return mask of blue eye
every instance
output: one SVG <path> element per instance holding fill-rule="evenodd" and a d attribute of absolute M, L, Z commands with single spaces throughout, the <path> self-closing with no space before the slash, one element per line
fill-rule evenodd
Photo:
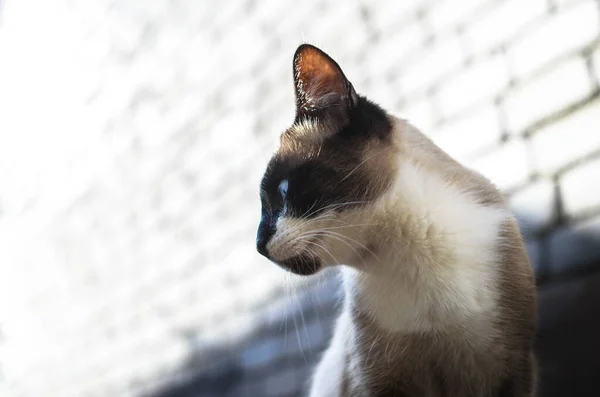
<path fill-rule="evenodd" d="M 288 183 L 287 179 L 285 179 L 281 181 L 278 187 L 278 191 L 281 197 L 281 198 L 285 200 L 287 193 L 288 187 Z"/>

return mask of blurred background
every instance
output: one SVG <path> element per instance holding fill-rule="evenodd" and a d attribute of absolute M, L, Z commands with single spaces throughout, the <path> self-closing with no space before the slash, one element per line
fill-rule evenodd
<path fill-rule="evenodd" d="M 308 280 L 288 275 L 256 254 L 253 241 L 259 216 L 258 182 L 280 134 L 293 121 L 292 56 L 298 44 L 306 41 L 320 46 L 338 61 L 358 91 L 417 125 L 446 151 L 484 174 L 505 191 L 520 220 L 539 285 L 542 396 L 599 396 L 600 360 L 600 0 L 431 0 L 324 1 L 238 0 L 4 0 L 0 2 L 0 396 L 146 396 L 289 397 L 303 395 L 312 368 L 327 344 L 340 300 L 337 277 L 331 272 Z"/>

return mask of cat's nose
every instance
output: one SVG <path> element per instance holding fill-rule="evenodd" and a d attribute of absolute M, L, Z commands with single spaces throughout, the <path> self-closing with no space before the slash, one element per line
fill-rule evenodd
<path fill-rule="evenodd" d="M 261 239 L 259 235 L 259 237 L 257 237 L 256 245 L 257 243 L 257 251 L 262 255 L 268 258 L 269 258 L 268 253 L 266 246 L 268 241 L 268 239 L 262 238 Z"/>
<path fill-rule="evenodd" d="M 261 224 L 258 229 L 256 241 L 257 251 L 262 255 L 269 258 L 267 247 L 267 244 L 273 234 L 272 230 L 268 227 Z"/>

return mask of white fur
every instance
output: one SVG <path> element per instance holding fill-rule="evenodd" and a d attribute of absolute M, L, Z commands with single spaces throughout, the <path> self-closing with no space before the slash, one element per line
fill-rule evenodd
<path fill-rule="evenodd" d="M 286 139 L 286 143 L 292 145 L 296 145 L 302 142 L 310 142 L 310 146 L 317 151 L 320 149 L 319 143 L 324 141 L 327 138 L 334 134 L 337 130 L 335 123 L 329 120 L 318 120 L 314 118 L 307 117 L 303 117 L 289 128 L 285 134 L 292 135 L 295 139 Z M 305 155 L 310 157 L 313 153 L 310 152 Z"/>
<path fill-rule="evenodd" d="M 309 252 L 318 256 L 323 265 L 347 264 L 342 271 L 346 293 L 347 305 L 337 324 L 333 340 L 316 371 L 310 397 L 338 396 L 344 364 L 344 352 L 356 343 L 352 338 L 354 327 L 348 307 L 357 303 L 384 330 L 401 333 L 428 331 L 469 322 L 469 332 L 474 342 L 487 343 L 494 337 L 493 321 L 497 300 L 497 265 L 496 250 L 500 228 L 512 215 L 500 206 L 484 206 L 448 178 L 401 155 L 392 187 L 375 202 L 338 212 L 328 211 L 311 220 L 283 216 L 278 220 L 275 234 L 267 246 L 270 255 L 276 260 L 284 260 L 296 255 Z"/>
<path fill-rule="evenodd" d="M 308 136 L 313 138 L 315 134 L 315 131 L 319 131 L 319 124 L 317 120 L 313 118 L 308 118 L 304 117 L 306 118 L 301 118 L 299 122 L 295 124 L 290 127 L 289 131 L 297 137 L 301 137 Z"/>
<path fill-rule="evenodd" d="M 360 293 L 362 303 L 367 305 L 367 311 L 386 329 L 405 332 L 430 329 L 461 321 L 474 314 L 492 311 L 496 300 L 494 295 L 496 275 L 494 269 L 494 254 L 500 226 L 509 216 L 503 209 L 479 205 L 465 193 L 447 183 L 438 175 L 405 161 L 399 165 L 397 178 L 391 189 L 371 208 L 364 209 L 387 219 L 388 228 L 382 231 L 379 239 L 385 242 L 385 251 L 378 253 L 382 263 L 372 263 L 366 270 L 344 269 L 345 285 L 348 299 Z"/>
<path fill-rule="evenodd" d="M 309 397 L 322 397 L 339 396 L 341 392 L 341 385 L 345 364 L 345 358 L 346 346 L 351 340 L 352 323 L 351 322 L 349 310 L 344 310 L 337 321 L 333 337 L 331 343 L 317 367 L 313 377 L 311 389 Z"/>
<path fill-rule="evenodd" d="M 466 193 L 445 181 L 441 176 L 405 160 L 399 164 L 396 180 L 389 191 L 373 204 L 339 213 L 327 212 L 317 218 L 309 220 L 283 216 L 277 222 L 276 232 L 267 247 L 274 260 L 284 260 L 299 254 L 309 252 L 316 253 L 324 265 L 349 264 L 343 270 L 347 299 L 354 299 L 358 293 L 367 310 L 386 330 L 403 332 L 429 330 L 459 322 L 478 313 L 492 313 L 496 302 L 495 287 L 494 255 L 500 226 L 510 215 L 502 208 L 482 206 Z M 375 258 L 364 245 L 369 239 L 379 244 Z"/>
<path fill-rule="evenodd" d="M 370 258 L 366 265 L 343 268 L 343 272 L 347 303 L 359 298 L 364 310 L 385 330 L 402 333 L 431 330 L 469 320 L 469 330 L 474 342 L 489 343 L 495 334 L 492 323 L 496 301 L 495 247 L 501 225 L 510 215 L 502 208 L 482 206 L 466 193 L 444 181 L 442 177 L 406 161 L 399 163 L 397 178 L 390 190 L 373 205 L 350 213 L 357 219 L 371 218 L 376 224 L 382 221 L 387 226 L 381 230 L 370 230 L 371 236 L 386 249 L 377 251 L 378 258 Z M 347 348 L 357 341 L 347 339 L 354 327 L 347 305 L 338 323 L 332 342 L 316 371 L 310 397 L 339 396 L 339 386 L 344 365 L 344 341 Z"/>

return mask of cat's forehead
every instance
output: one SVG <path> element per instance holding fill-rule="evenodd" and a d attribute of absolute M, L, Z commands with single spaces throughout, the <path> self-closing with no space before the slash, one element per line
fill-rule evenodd
<path fill-rule="evenodd" d="M 338 131 L 340 126 L 333 120 L 327 119 L 303 118 L 294 123 L 284 134 L 288 139 L 305 139 L 313 141 L 320 141 L 328 138 L 334 135 Z"/>
<path fill-rule="evenodd" d="M 280 140 L 280 144 L 278 152 L 281 157 L 289 157 L 296 158 L 300 157 L 307 158 L 312 158 L 318 155 L 322 148 L 325 141 L 334 135 L 338 129 L 333 123 L 326 121 L 308 118 L 304 118 L 296 122 L 281 135 Z"/>
<path fill-rule="evenodd" d="M 374 180 L 381 180 L 380 176 L 376 175 L 387 169 L 389 159 L 387 154 L 395 150 L 392 125 L 385 112 L 376 105 L 361 97 L 347 121 L 322 115 L 318 117 L 298 117 L 291 126 L 281 134 L 278 148 L 271 160 L 264 175 L 262 184 L 264 188 L 274 190 L 281 179 L 297 176 L 298 172 L 303 175 L 319 175 L 318 181 L 340 179 L 351 180 L 344 175 L 353 170 L 353 182 L 364 186 L 372 184 Z M 366 178 L 359 180 L 354 180 L 361 175 Z M 327 172 L 327 178 L 323 177 Z"/>

